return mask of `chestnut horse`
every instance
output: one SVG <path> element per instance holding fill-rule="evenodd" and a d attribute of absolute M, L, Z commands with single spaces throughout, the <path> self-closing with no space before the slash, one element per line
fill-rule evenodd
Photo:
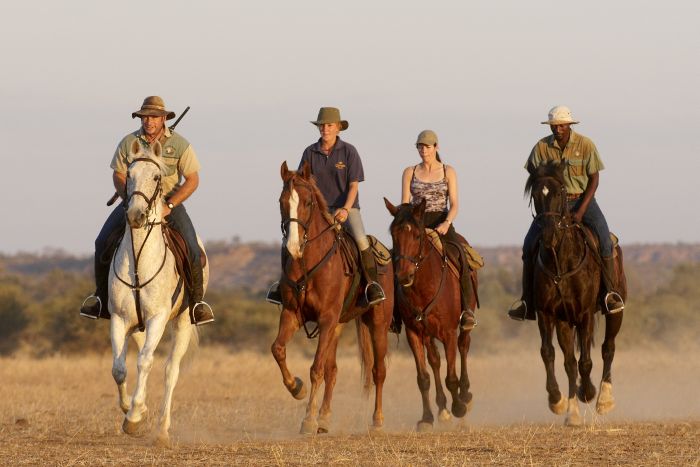
<path fill-rule="evenodd" d="M 279 199 L 284 239 L 282 256 L 284 276 L 280 282 L 282 305 L 278 335 L 271 348 L 272 353 L 280 368 L 284 384 L 295 399 L 304 399 L 306 392 L 301 379 L 291 374 L 286 365 L 286 344 L 300 327 L 304 326 L 308 336 L 312 338 L 306 327 L 307 320 L 317 323 L 318 345 L 310 373 L 311 388 L 305 417 L 300 430 L 302 434 L 327 433 L 330 425 L 331 401 L 337 373 L 336 353 L 341 327 L 341 311 L 348 294 L 352 293 L 350 310 L 342 316 L 355 316 L 359 346 L 362 359 L 362 373 L 365 390 L 369 390 L 370 380 L 368 372 L 371 368 L 375 388 L 374 429 L 383 426 L 382 391 L 386 375 L 387 332 L 392 319 L 393 305 L 393 269 L 388 267 L 386 273 L 377 276 L 386 296 L 385 300 L 369 309 L 357 303 L 362 287 L 353 286 L 353 277 L 346 275 L 340 243 L 344 234 L 328 213 L 327 204 L 311 175 L 309 165 L 305 163 L 301 171 L 289 171 L 285 161 L 281 167 L 283 189 Z M 319 411 L 317 398 L 321 382 L 325 382 L 324 397 Z"/>
<path fill-rule="evenodd" d="M 407 340 L 413 353 L 417 371 L 417 383 L 422 397 L 423 415 L 416 428 L 420 431 L 432 430 L 434 420 L 429 401 L 430 378 L 425 361 L 425 351 L 434 376 L 440 421 L 449 421 L 450 415 L 446 407 L 447 401 L 440 379 L 440 355 L 434 339 L 441 341 L 444 347 L 447 366 L 445 384 L 452 397 L 452 414 L 462 418 L 472 406 L 472 395 L 469 391 L 470 384 L 467 372 L 467 356 L 470 345 L 470 330 L 458 330 L 462 310 L 459 278 L 448 271 L 447 258 L 433 246 L 426 231 L 424 222 L 425 199 L 418 205 L 404 204 L 395 207 L 385 198 L 386 207 L 394 217 L 390 228 L 393 244 L 393 258 L 397 285 L 396 302 L 406 329 Z M 456 352 L 458 347 L 461 360 L 461 372 L 458 380 L 456 372 Z M 473 293 L 470 307 L 475 310 L 477 293 Z"/>
<path fill-rule="evenodd" d="M 541 226 L 541 235 L 535 256 L 537 264 L 534 268 L 533 295 L 541 339 L 541 354 L 546 370 L 546 383 L 550 410 L 556 414 L 566 413 L 565 424 L 574 426 L 582 424 L 577 398 L 584 402 L 589 402 L 595 397 L 596 391 L 590 376 L 592 368 L 591 349 L 593 342 L 595 312 L 600 308 L 603 291 L 601 285 L 601 268 L 597 250 L 597 240 L 580 224 L 573 222 L 566 198 L 564 179 L 565 164 L 550 162 L 532 170 L 526 184 L 526 194 L 529 193 L 536 212 L 535 221 Z M 604 365 L 599 395 L 596 408 L 599 413 L 605 413 L 615 408 L 612 394 L 611 368 L 615 350 L 615 338 L 622 324 L 623 312 L 604 315 L 606 324 L 602 353 Z M 562 397 L 555 377 L 554 366 L 555 351 L 552 342 L 554 328 L 564 356 L 564 364 L 568 379 L 568 400 Z M 626 281 L 622 264 L 622 249 L 617 245 L 617 258 L 615 267 L 620 296 L 626 301 Z M 575 352 L 575 341 L 577 337 L 579 346 L 578 372 L 580 376 L 580 385 L 577 389 L 577 362 Z"/>

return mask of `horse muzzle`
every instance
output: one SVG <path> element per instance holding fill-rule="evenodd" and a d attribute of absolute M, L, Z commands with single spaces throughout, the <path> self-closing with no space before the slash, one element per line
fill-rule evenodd
<path fill-rule="evenodd" d="M 129 209 L 127 212 L 127 222 L 131 228 L 140 228 L 144 227 L 147 221 L 148 217 L 145 211 L 138 209 Z"/>

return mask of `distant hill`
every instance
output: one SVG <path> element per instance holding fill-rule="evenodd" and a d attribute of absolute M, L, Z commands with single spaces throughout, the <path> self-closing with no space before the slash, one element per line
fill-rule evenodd
<path fill-rule="evenodd" d="M 214 241 L 206 243 L 212 271 L 210 288 L 223 289 L 245 288 L 255 292 L 266 289 L 272 281 L 277 280 L 280 268 L 280 245 L 275 243 L 250 242 L 246 243 L 235 241 Z M 654 288 L 667 281 L 674 266 L 685 263 L 700 263 L 700 244 L 677 243 L 679 244 L 635 244 L 623 245 L 626 268 L 635 275 L 631 280 L 645 287 Z M 41 253 L 21 253 L 13 255 L 0 254 L 0 271 L 25 275 L 42 275 L 56 269 L 90 275 L 92 268 L 92 258 L 85 256 L 79 257 L 57 250 L 48 250 Z M 520 272 L 520 247 L 510 246 L 481 248 L 476 246 L 480 253 L 485 257 L 486 267 L 497 267 L 516 273 Z"/>

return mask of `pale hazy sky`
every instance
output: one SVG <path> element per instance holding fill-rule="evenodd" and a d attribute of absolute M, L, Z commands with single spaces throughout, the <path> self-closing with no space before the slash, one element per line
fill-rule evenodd
<path fill-rule="evenodd" d="M 309 1 L 28 1 L 3 3 L 0 15 L 0 128 L 3 175 L 0 185 L 1 252 L 38 251 L 51 246 L 86 254 L 110 210 L 103 205 L 113 191 L 109 163 L 117 142 L 140 123 L 129 117 L 147 95 L 159 94 L 178 115 L 188 104 L 193 108 L 178 128 L 198 152 L 202 165 L 200 188 L 186 204 L 201 238 L 280 241 L 278 199 L 281 188 L 278 168 L 284 159 L 295 168 L 304 148 L 319 137 L 311 123 L 321 106 L 338 106 L 351 127 L 341 135 L 359 149 L 367 178 L 359 187 L 366 229 L 387 241 L 388 216 L 381 197 L 399 202 L 401 169 L 420 160 L 413 146 L 417 132 L 429 127 L 439 134 L 443 159 L 458 170 L 461 210 L 455 226 L 475 245 L 521 244 L 531 216 L 522 194 L 526 173 L 521 167 L 535 142 L 549 131 L 541 122 L 552 105 L 567 104 L 582 123 L 575 128 L 595 141 L 606 166 L 597 197 L 610 225 L 623 242 L 700 242 L 698 203 L 700 103 L 700 1 L 457 1 L 357 0 L 349 2 Z"/>

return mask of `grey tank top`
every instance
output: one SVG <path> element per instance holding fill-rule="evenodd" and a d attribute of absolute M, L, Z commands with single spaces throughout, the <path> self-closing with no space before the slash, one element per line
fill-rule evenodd
<path fill-rule="evenodd" d="M 410 189 L 412 197 L 412 204 L 416 205 L 420 203 L 422 199 L 426 199 L 426 212 L 444 212 L 448 211 L 448 188 L 445 165 L 443 163 L 443 179 L 435 182 L 424 182 L 417 179 L 415 175 L 415 171 L 418 166 L 414 166 L 413 173 L 410 185 Z"/>

